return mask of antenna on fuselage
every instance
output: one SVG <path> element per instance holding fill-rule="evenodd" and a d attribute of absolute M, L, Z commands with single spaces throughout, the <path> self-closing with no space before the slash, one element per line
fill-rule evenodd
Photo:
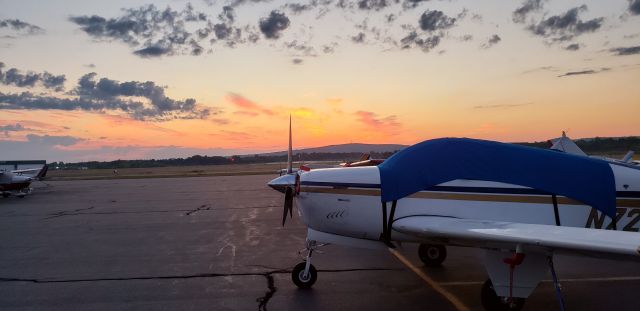
<path fill-rule="evenodd" d="M 291 120 L 291 116 L 290 114 L 289 123 L 289 136 L 288 149 L 287 168 L 287 174 L 291 174 L 293 171 L 292 164 L 293 159 L 292 146 L 292 135 Z"/>

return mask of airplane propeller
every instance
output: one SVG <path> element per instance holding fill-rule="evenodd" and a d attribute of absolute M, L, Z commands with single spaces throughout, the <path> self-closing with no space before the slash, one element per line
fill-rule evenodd
<path fill-rule="evenodd" d="M 294 197 L 299 193 L 300 177 L 296 172 L 295 185 L 293 186 L 290 185 L 286 187 L 285 194 L 284 207 L 283 211 L 282 226 L 284 227 L 287 217 L 287 212 L 289 212 L 290 219 L 291 217 L 292 219 L 293 201 Z"/>

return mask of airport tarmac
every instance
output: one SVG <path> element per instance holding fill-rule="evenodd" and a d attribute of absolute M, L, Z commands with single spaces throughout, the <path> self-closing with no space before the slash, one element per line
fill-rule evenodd
<path fill-rule="evenodd" d="M 297 252 L 304 247 L 305 229 L 297 215 L 281 228 L 283 196 L 264 185 L 274 176 L 240 176 L 50 182 L 49 188 L 39 184 L 33 194 L 23 199 L 12 197 L 0 200 L 0 310 L 334 310 L 454 310 L 459 309 L 388 252 L 329 246 L 322 248 L 322 254 L 315 254 L 313 262 L 319 271 L 318 280 L 312 290 L 298 290 L 291 281 L 289 270 L 302 259 Z M 558 256 L 556 264 L 568 310 L 638 310 L 638 294 L 640 290 L 640 264 Z M 424 269 L 417 256 L 417 245 L 404 245 L 400 253 L 470 310 L 482 310 L 478 291 L 487 276 L 482 265 L 482 250 L 448 248 L 449 256 L 441 268 Z M 542 283 L 527 301 L 524 310 L 559 310 L 552 284 L 547 281 Z"/>

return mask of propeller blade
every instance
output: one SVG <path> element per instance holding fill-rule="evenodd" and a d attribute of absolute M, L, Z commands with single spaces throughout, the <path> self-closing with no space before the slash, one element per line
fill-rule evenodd
<path fill-rule="evenodd" d="M 283 227 L 286 221 L 287 211 L 289 211 L 291 215 L 292 214 L 293 196 L 293 190 L 291 187 L 287 187 L 286 189 L 285 196 L 284 207 L 283 214 L 282 225 Z"/>

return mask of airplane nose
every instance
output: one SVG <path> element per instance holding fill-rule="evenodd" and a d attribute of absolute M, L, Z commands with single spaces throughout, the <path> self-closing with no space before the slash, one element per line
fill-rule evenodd
<path fill-rule="evenodd" d="M 295 183 L 295 175 L 293 174 L 288 174 L 276 178 L 267 183 L 267 185 L 275 190 L 280 192 L 285 193 L 287 187 L 289 186 L 293 186 Z"/>

